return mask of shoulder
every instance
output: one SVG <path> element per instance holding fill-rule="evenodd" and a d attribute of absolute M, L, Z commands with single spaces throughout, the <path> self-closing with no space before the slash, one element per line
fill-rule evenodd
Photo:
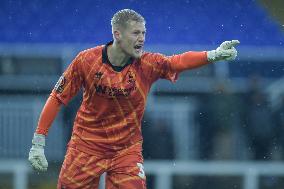
<path fill-rule="evenodd" d="M 79 52 L 75 59 L 81 67 L 87 67 L 97 63 L 102 57 L 102 53 L 103 45 L 99 46 L 97 46 L 92 48 L 86 49 L 82 51 Z"/>
<path fill-rule="evenodd" d="M 166 57 L 166 56 L 160 53 L 144 52 L 141 57 L 141 61 L 145 61 L 150 63 L 152 62 L 156 62 L 162 60 L 160 59 L 165 59 Z"/>
<path fill-rule="evenodd" d="M 141 64 L 148 67 L 155 67 L 163 65 L 164 63 L 168 61 L 168 58 L 164 55 L 160 53 L 144 52 L 141 57 Z"/>
<path fill-rule="evenodd" d="M 96 59 L 101 58 L 102 54 L 102 50 L 104 46 L 105 45 L 100 45 L 102 46 L 97 46 L 92 48 L 86 49 L 80 52 L 79 52 L 78 56 L 81 58 L 82 58 L 86 61 L 88 61 Z"/>

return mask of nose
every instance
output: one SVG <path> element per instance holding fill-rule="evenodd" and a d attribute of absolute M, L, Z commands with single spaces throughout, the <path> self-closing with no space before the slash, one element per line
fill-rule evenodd
<path fill-rule="evenodd" d="M 144 34 L 140 34 L 138 38 L 139 43 L 140 42 L 144 42 L 145 40 L 145 35 Z"/>

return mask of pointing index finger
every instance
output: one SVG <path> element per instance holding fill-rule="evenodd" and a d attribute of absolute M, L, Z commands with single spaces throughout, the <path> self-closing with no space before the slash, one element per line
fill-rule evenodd
<path fill-rule="evenodd" d="M 236 45 L 238 45 L 240 43 L 239 40 L 231 40 L 227 45 L 228 50 L 229 49 Z"/>
<path fill-rule="evenodd" d="M 240 44 L 239 40 L 233 40 L 231 41 L 232 45 L 233 46 L 234 46 L 238 44 Z"/>
<path fill-rule="evenodd" d="M 238 40 L 232 40 L 230 41 L 226 41 L 221 44 L 221 48 L 222 47 L 225 49 L 229 49 L 236 45 L 240 43 Z"/>

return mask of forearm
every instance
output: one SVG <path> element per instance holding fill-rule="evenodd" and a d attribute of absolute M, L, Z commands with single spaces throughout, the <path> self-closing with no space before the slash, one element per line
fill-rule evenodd
<path fill-rule="evenodd" d="M 170 59 L 171 64 L 170 65 L 172 70 L 176 71 L 177 72 L 185 71 L 185 70 L 197 68 L 210 63 L 207 58 L 207 52 L 205 51 L 197 52 L 189 51 L 191 52 L 186 52 L 182 54 L 171 56 Z"/>
<path fill-rule="evenodd" d="M 51 96 L 49 96 L 43 109 L 41 113 L 36 131 L 37 134 L 41 134 L 46 135 L 48 134 L 48 131 L 57 115 L 60 109 L 61 105 L 61 104 L 55 97 Z"/>

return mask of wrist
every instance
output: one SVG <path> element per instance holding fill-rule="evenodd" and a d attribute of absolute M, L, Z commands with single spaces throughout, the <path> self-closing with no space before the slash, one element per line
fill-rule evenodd
<path fill-rule="evenodd" d="M 207 60 L 210 62 L 216 61 L 216 50 L 210 50 L 212 51 L 207 51 Z"/>
<path fill-rule="evenodd" d="M 44 147 L 45 145 L 45 135 L 40 134 L 36 133 L 35 132 L 32 140 L 32 144 L 35 146 Z"/>

